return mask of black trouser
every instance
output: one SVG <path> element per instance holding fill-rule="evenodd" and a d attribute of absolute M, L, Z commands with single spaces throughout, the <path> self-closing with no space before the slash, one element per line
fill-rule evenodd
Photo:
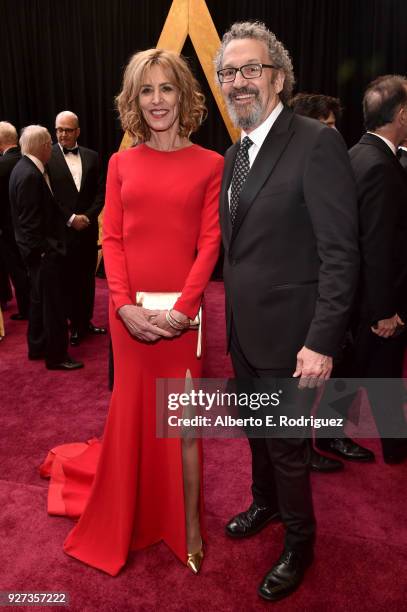
<path fill-rule="evenodd" d="M 71 328 L 76 330 L 81 334 L 86 332 L 93 315 L 95 292 L 95 276 L 97 260 L 97 239 L 81 236 L 76 236 L 68 245 L 65 272 L 65 277 L 67 289 L 69 309 L 68 314 L 71 324 Z"/>
<path fill-rule="evenodd" d="M 0 303 L 4 303 L 4 304 L 12 299 L 11 285 L 9 280 L 8 269 L 3 255 L 0 249 Z"/>
<path fill-rule="evenodd" d="M 376 385 L 371 386 L 369 397 L 370 406 L 381 438 L 382 447 L 384 456 L 391 454 L 400 445 L 400 437 L 407 437 L 407 427 L 404 415 L 403 404 L 404 391 L 402 378 L 403 374 L 403 362 L 405 347 L 405 338 L 403 334 L 394 338 L 380 338 L 371 331 L 370 324 L 361 319 L 355 330 L 354 338 L 353 359 L 351 365 L 353 376 L 360 378 L 383 379 Z"/>
<path fill-rule="evenodd" d="M 394 338 L 381 338 L 372 332 L 370 322 L 360 318 L 354 325 L 353 330 L 354 343 L 347 352 L 344 362 L 333 374 L 338 377 L 362 379 L 379 379 L 376 385 L 373 380 L 367 384 L 367 389 L 370 405 L 381 440 L 383 455 L 391 454 L 399 447 L 402 438 L 407 438 L 407 426 L 404 415 L 403 404 L 404 399 L 403 372 L 403 363 L 406 339 L 405 333 Z M 320 417 L 327 408 L 328 399 L 324 395 L 319 411 Z M 357 390 L 347 396 L 347 405 L 350 406 L 355 398 Z"/>
<path fill-rule="evenodd" d="M 42 262 L 40 259 L 27 263 L 30 280 L 30 303 L 27 332 L 28 352 L 30 357 L 39 357 L 45 355 L 46 346 L 43 310 L 42 281 L 41 274 Z"/>
<path fill-rule="evenodd" d="M 0 249 L 9 275 L 12 281 L 14 287 L 18 310 L 21 315 L 28 316 L 29 308 L 30 285 L 28 272 L 20 254 L 19 250 L 14 238 L 4 233 L 0 238 Z"/>
<path fill-rule="evenodd" d="M 275 511 L 279 510 L 283 522 L 286 528 L 285 547 L 291 550 L 302 550 L 313 545 L 315 534 L 315 524 L 309 470 L 309 447 L 306 436 L 302 438 L 249 438 L 252 457 L 252 489 L 253 499 L 259 506 L 268 506 Z M 234 327 L 232 326 L 230 350 L 236 378 L 244 380 L 246 390 L 249 379 L 291 378 L 294 370 L 258 370 L 247 361 L 241 348 Z M 315 395 L 314 390 L 306 390 L 304 395 L 310 411 Z"/>
<path fill-rule="evenodd" d="M 68 338 L 65 292 L 62 275 L 64 257 L 55 253 L 48 253 L 41 260 L 29 263 L 29 269 L 31 284 L 30 306 L 28 332 L 28 342 L 29 354 L 33 356 L 44 355 L 47 363 L 59 363 L 65 360 L 67 356 Z"/>

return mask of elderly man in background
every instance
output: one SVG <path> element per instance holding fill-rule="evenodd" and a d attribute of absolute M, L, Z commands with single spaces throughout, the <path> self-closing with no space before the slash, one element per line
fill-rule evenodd
<path fill-rule="evenodd" d="M 15 240 L 9 197 L 9 181 L 12 170 L 21 157 L 16 128 L 10 123 L 3 120 L 0 124 L 0 244 L 0 256 L 4 261 L 6 273 L 11 277 L 14 288 L 18 311 L 9 317 L 13 320 L 23 320 L 28 319 L 29 307 L 30 284 L 27 270 L 22 258 Z"/>
<path fill-rule="evenodd" d="M 45 167 L 51 155 L 52 143 L 48 129 L 38 125 L 30 125 L 24 129 L 20 138 L 22 157 L 15 166 L 11 174 L 9 186 L 9 194 L 16 241 L 30 274 L 31 288 L 28 335 L 28 355 L 30 359 L 45 359 L 47 369 L 71 371 L 83 367 L 82 363 L 74 361 L 67 353 L 68 340 L 66 310 L 62 273 L 66 251 L 64 220 L 52 193 Z"/>
<path fill-rule="evenodd" d="M 80 134 L 79 121 L 77 115 L 69 111 L 63 111 L 56 116 L 55 127 L 58 143 L 53 146 L 50 160 L 48 166 L 52 190 L 62 210 L 66 226 L 66 265 L 64 278 L 69 302 L 69 315 L 71 331 L 70 341 L 71 345 L 78 345 L 87 334 L 106 334 L 106 328 L 94 326 L 92 322 L 95 292 L 95 279 L 98 245 L 98 216 L 104 204 L 104 191 L 100 171 L 98 155 L 95 151 L 78 145 L 77 140 Z"/>

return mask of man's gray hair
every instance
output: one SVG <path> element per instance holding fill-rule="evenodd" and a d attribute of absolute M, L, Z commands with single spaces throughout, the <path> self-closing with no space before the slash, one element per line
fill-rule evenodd
<path fill-rule="evenodd" d="M 47 129 L 40 125 L 29 125 L 22 130 L 19 142 L 20 144 L 22 154 L 29 154 L 36 155 L 40 147 L 48 142 L 51 137 Z"/>
<path fill-rule="evenodd" d="M 18 139 L 17 131 L 15 127 L 10 123 L 6 121 L 0 121 L 0 145 L 17 145 Z"/>
<path fill-rule="evenodd" d="M 287 103 L 291 97 L 295 80 L 291 58 L 288 52 L 280 41 L 276 37 L 273 32 L 268 29 L 263 22 L 256 21 L 254 22 L 240 22 L 234 23 L 228 31 L 223 36 L 220 48 L 215 58 L 215 67 L 216 71 L 222 69 L 223 59 L 223 55 L 226 47 L 233 39 L 245 39 L 247 38 L 259 40 L 266 44 L 270 58 L 270 62 L 277 68 L 281 70 L 285 76 L 283 88 L 279 95 L 282 102 Z"/>

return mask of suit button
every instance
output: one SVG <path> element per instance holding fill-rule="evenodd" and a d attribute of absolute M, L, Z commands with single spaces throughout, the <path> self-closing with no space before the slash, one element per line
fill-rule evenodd
<path fill-rule="evenodd" d="M 237 264 L 237 260 L 236 259 L 232 259 L 230 262 L 231 266 L 235 266 Z"/>

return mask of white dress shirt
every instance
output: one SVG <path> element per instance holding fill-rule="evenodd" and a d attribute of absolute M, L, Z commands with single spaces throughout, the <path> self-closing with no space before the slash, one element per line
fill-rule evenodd
<path fill-rule="evenodd" d="M 76 154 L 69 153 L 65 155 L 63 151 L 63 147 L 59 144 L 62 153 L 64 157 L 70 171 L 76 187 L 79 192 L 81 184 L 82 176 L 82 164 L 81 160 L 80 153 Z M 75 143 L 75 148 L 77 145 Z"/>
<path fill-rule="evenodd" d="M 79 193 L 82 177 L 82 164 L 80 155 L 79 151 L 75 156 L 75 154 L 69 153 L 65 155 L 63 151 L 63 147 L 58 143 L 60 147 L 62 154 L 64 157 L 70 171 L 76 187 Z M 67 222 L 68 227 L 71 227 L 73 221 L 76 215 L 73 213 Z M 75 147 L 78 147 L 77 143 L 75 143 Z"/>
<path fill-rule="evenodd" d="M 258 153 L 271 128 L 283 109 L 283 105 L 280 101 L 264 122 L 248 134 L 243 129 L 241 135 L 241 141 L 247 135 L 253 143 L 249 150 L 249 158 L 250 168 L 251 168 Z"/>

